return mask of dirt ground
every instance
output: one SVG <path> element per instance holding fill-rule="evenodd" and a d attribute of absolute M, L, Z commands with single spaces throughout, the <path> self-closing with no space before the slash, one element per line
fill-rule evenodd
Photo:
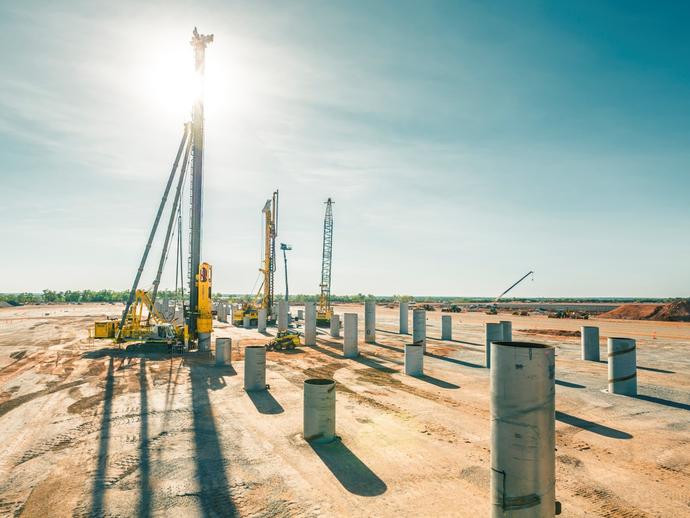
<path fill-rule="evenodd" d="M 268 352 L 267 370 L 268 392 L 249 395 L 243 391 L 243 346 L 265 342 L 271 337 L 217 322 L 215 335 L 233 337 L 233 367 L 216 368 L 211 357 L 200 353 L 178 356 L 149 352 L 139 346 L 121 350 L 106 341 L 90 340 L 88 330 L 95 319 L 120 313 L 121 305 L 73 305 L 0 308 L 0 516 L 232 516 L 407 516 L 480 517 L 489 515 L 489 372 L 484 367 L 483 322 L 512 319 L 514 337 L 557 345 L 557 494 L 565 517 L 690 517 L 690 323 L 606 320 L 579 321 L 476 313 L 453 314 L 454 341 L 440 341 L 440 312 L 428 312 L 428 354 L 422 379 L 402 375 L 402 346 L 411 337 L 398 334 L 398 309 L 377 308 L 377 344 L 360 346 L 361 357 L 355 360 L 342 359 L 342 340 L 319 333 L 317 345 L 290 353 Z M 579 360 L 579 338 L 553 332 L 578 330 L 583 323 L 600 326 L 603 359 L 607 335 L 638 339 L 638 398 L 605 393 L 607 365 Z M 337 380 L 337 432 L 343 440 L 323 446 L 311 446 L 302 439 L 302 381 L 310 377 L 328 377 Z M 362 306 L 336 306 L 336 313 L 358 312 L 363 333 Z"/>

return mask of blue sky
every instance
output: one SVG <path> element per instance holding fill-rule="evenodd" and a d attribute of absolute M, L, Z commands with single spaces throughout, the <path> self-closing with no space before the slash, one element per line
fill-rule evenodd
<path fill-rule="evenodd" d="M 254 287 L 259 263 L 260 209 L 276 187 L 281 193 L 279 240 L 290 243 L 291 292 L 318 292 L 323 202 L 330 195 L 335 201 L 333 290 L 337 293 L 495 295 L 532 268 L 536 279 L 516 289 L 515 296 L 687 296 L 690 283 L 690 36 L 687 32 L 690 9 L 682 3 L 590 2 L 147 2 L 26 2 L 4 3 L 0 9 L 0 241 L 0 292 L 101 288 L 123 289 L 130 285 L 189 110 L 183 86 L 193 70 L 189 36 L 194 25 L 217 38 L 208 51 L 206 95 L 206 168 L 203 257 L 214 265 L 216 290 L 245 293 Z M 168 272 L 163 285 L 175 282 Z"/>

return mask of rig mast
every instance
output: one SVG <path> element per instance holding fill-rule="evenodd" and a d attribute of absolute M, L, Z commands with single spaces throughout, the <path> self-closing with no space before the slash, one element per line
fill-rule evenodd
<path fill-rule="evenodd" d="M 213 35 L 200 35 L 195 26 L 190 43 L 194 50 L 195 60 L 195 69 L 200 86 L 199 94 L 193 105 L 192 116 L 192 161 L 191 194 L 190 253 L 188 268 L 189 282 L 189 310 L 187 316 L 190 337 L 193 339 L 197 337 L 197 319 L 199 315 L 199 298 L 197 278 L 201 261 L 201 229 L 203 194 L 203 165 L 204 131 L 203 80 L 205 65 L 205 50 L 208 44 L 213 41 Z"/>

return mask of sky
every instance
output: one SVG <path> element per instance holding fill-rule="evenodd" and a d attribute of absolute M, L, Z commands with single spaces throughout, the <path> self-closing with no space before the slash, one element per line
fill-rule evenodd
<path fill-rule="evenodd" d="M 288 257 L 291 294 L 319 292 L 324 200 L 334 198 L 333 293 L 342 294 L 496 296 L 530 269 L 536 273 L 512 292 L 519 297 L 667 297 L 690 296 L 690 6 L 681 2 L 569 2 L 390 1 L 116 2 L 2 2 L 0 17 L 0 292 L 81 289 L 127 289 L 131 284 L 191 107 L 193 83 L 192 28 L 215 35 L 206 63 L 203 259 L 214 266 L 214 291 L 243 294 L 255 290 L 260 258 L 261 208 L 276 188 L 280 193 L 278 241 L 293 245 Z M 154 247 L 142 285 L 151 285 L 161 240 Z M 174 287 L 175 257 L 168 261 L 162 287 Z M 284 291 L 281 260 L 276 291 Z"/>

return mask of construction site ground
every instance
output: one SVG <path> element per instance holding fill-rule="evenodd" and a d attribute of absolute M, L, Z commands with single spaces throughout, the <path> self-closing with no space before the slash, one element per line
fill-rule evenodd
<path fill-rule="evenodd" d="M 290 352 L 268 352 L 267 370 L 268 392 L 247 394 L 243 389 L 243 347 L 267 342 L 276 330 L 264 334 L 216 322 L 215 337 L 233 337 L 232 367 L 216 367 L 210 353 L 172 355 L 134 344 L 124 351 L 108 341 L 88 338 L 94 320 L 121 314 L 122 305 L 87 304 L 0 308 L 0 516 L 284 516 L 481 517 L 489 515 L 490 424 L 489 403 L 489 372 L 484 366 L 484 322 L 512 319 L 514 339 L 556 344 L 556 491 L 565 517 L 690 517 L 690 323 L 608 320 L 567 320 L 464 312 L 453 316 L 453 341 L 440 340 L 440 311 L 428 312 L 425 377 L 415 378 L 403 375 L 403 345 L 412 338 L 398 333 L 398 310 L 378 306 L 376 344 L 360 344 L 361 357 L 350 361 L 342 358 L 342 341 L 319 329 L 317 345 Z M 302 439 L 302 381 L 313 376 L 337 381 L 337 432 L 341 439 L 327 445 L 311 445 Z M 637 338 L 638 397 L 617 396 L 607 393 L 606 340 L 609 335 Z M 601 326 L 602 362 L 581 361 L 579 338 L 570 335 L 583 324 Z M 336 313 L 359 312 L 360 337 L 363 341 L 363 306 L 336 306 Z"/>

